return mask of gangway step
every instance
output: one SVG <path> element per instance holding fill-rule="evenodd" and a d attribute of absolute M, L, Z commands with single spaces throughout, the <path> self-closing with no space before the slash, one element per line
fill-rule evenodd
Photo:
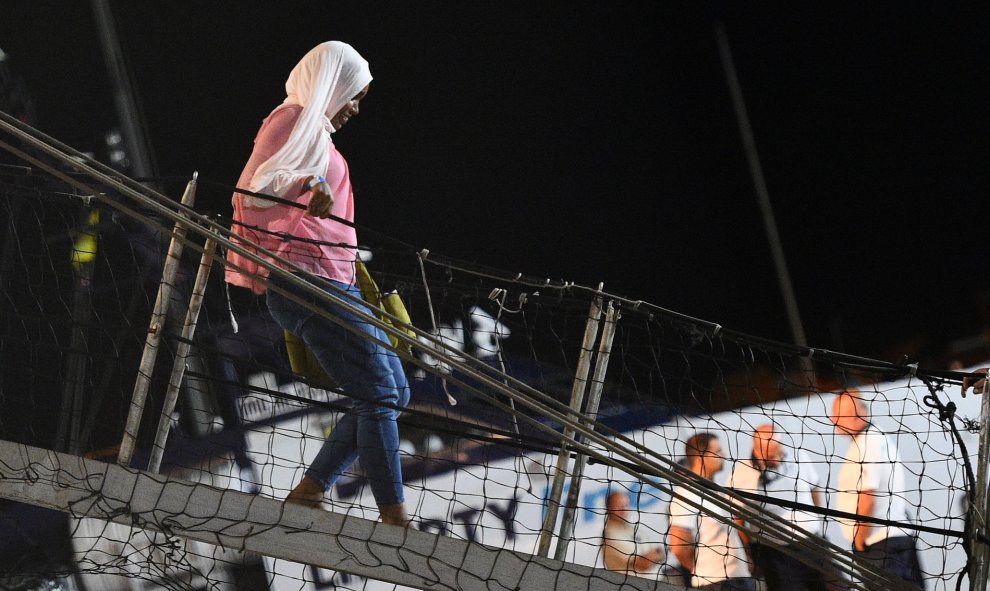
<path fill-rule="evenodd" d="M 224 489 L 44 449 L 0 440 L 0 497 L 71 513 L 76 517 L 90 517 L 148 529 L 207 543 L 394 583 L 416 589 L 474 591 L 568 590 L 573 591 L 649 590 L 672 591 L 680 588 L 641 578 L 382 523 L 232 490 Z"/>

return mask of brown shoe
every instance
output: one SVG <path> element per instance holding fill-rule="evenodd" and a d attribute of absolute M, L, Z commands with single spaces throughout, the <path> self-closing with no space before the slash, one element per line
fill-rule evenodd
<path fill-rule="evenodd" d="M 410 527 L 412 523 L 410 518 L 403 503 L 378 505 L 382 523 L 406 527 Z"/>
<path fill-rule="evenodd" d="M 319 507 L 323 500 L 325 491 L 323 485 L 311 477 L 305 476 L 289 494 L 286 498 L 286 502 L 294 503 L 314 507 Z"/>

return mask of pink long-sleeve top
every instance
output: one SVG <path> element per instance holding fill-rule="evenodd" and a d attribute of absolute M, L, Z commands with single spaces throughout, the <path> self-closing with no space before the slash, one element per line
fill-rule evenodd
<path fill-rule="evenodd" d="M 231 228 L 234 233 L 273 252 L 309 273 L 348 284 L 354 284 L 357 239 L 354 228 L 329 219 L 322 219 L 306 214 L 305 210 L 277 204 L 265 208 L 252 206 L 251 202 L 257 199 L 235 193 L 232 199 L 235 223 Z M 255 140 L 254 149 L 238 181 L 238 187 L 245 188 L 250 186 L 255 170 L 268 159 L 287 141 L 302 108 L 295 105 L 287 105 L 277 109 L 264 120 Z M 351 222 L 354 218 L 353 192 L 346 161 L 333 144 L 329 142 L 330 158 L 325 176 L 334 197 L 333 215 Z M 228 266 L 225 275 L 227 283 L 247 288 L 259 294 L 267 288 L 257 277 L 267 277 L 269 271 L 230 249 L 227 255 Z M 305 205 L 309 203 L 310 195 L 303 185 L 308 175 L 285 179 L 284 175 L 256 192 L 273 195 Z M 331 244 L 317 244 L 308 241 L 317 241 Z"/>

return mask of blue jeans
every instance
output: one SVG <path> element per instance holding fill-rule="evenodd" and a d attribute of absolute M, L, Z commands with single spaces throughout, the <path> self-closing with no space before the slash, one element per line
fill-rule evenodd
<path fill-rule="evenodd" d="M 401 468 L 399 457 L 398 408 L 404 407 L 409 401 L 409 387 L 399 358 L 391 349 L 360 336 L 288 299 L 275 291 L 268 290 L 267 304 L 272 316 L 281 327 L 297 335 L 311 349 L 325 371 L 353 401 L 353 407 L 338 421 L 305 474 L 330 488 L 359 456 L 378 506 L 404 502 Z M 383 331 L 334 303 L 328 304 L 274 277 L 272 283 L 358 328 L 363 332 L 387 343 L 389 339 Z M 334 281 L 334 285 L 360 298 L 359 288 Z M 340 300 L 331 294 L 331 300 Z"/>

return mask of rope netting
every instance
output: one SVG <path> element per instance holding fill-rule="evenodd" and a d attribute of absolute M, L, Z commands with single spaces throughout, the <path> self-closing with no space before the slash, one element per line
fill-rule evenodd
<path fill-rule="evenodd" d="M 412 396 L 399 419 L 404 492 L 415 530 L 394 539 L 396 553 L 428 558 L 434 539 L 462 542 L 453 559 L 422 568 L 379 558 L 377 538 L 337 546 L 337 569 L 311 562 L 314 548 L 266 541 L 261 551 L 250 541 L 287 528 L 282 511 L 228 522 L 225 509 L 286 498 L 351 405 L 347 392 L 322 376 L 293 369 L 285 333 L 273 320 L 262 296 L 224 284 L 225 251 L 234 250 L 324 298 L 348 299 L 323 281 L 286 274 L 263 249 L 231 235 L 229 217 L 198 213 L 6 118 L 3 146 L 17 158 L 0 166 L 0 203 L 7 221 L 0 263 L 0 440 L 59 455 L 5 454 L 2 463 L 0 522 L 8 540 L 1 571 L 8 586 L 53 581 L 66 586 L 117 588 L 393 589 L 406 578 L 373 570 L 378 561 L 442 588 L 510 588 L 506 574 L 546 565 L 560 589 L 578 588 L 565 575 L 578 566 L 586 588 L 661 588 L 744 578 L 761 585 L 774 576 L 763 564 L 798 564 L 827 588 L 914 588 L 869 560 L 886 539 L 912 543 L 925 589 L 964 589 L 974 527 L 970 521 L 981 397 L 960 398 L 958 385 L 966 374 L 874 360 L 766 340 L 597 289 L 493 269 L 432 253 L 360 227 L 362 259 L 383 294 L 397 292 L 411 315 L 411 327 L 381 308 L 366 321 L 380 326 L 401 349 Z M 376 520 L 379 513 L 359 459 L 327 492 L 320 507 L 334 515 Z M 476 546 L 506 551 L 515 567 L 495 561 L 486 578 L 473 573 L 448 584 L 439 571 L 465 569 Z M 135 445 L 122 464 L 139 477 L 127 488 L 79 472 L 118 462 L 129 434 Z M 176 223 L 186 229 L 169 295 L 155 305 Z M 151 317 L 162 320 L 150 330 L 162 339 L 152 371 L 141 363 Z M 221 246 L 202 287 L 194 287 L 203 252 L 212 254 L 211 238 Z M 146 406 L 131 430 L 135 381 L 148 382 Z M 192 294 L 201 289 L 203 302 L 192 336 L 184 331 Z M 230 194 L 234 187 L 200 179 L 199 193 Z M 179 490 L 217 494 L 221 506 L 204 513 L 211 503 Z M 870 491 L 872 506 L 858 505 L 851 488 Z M 168 399 L 176 365 L 181 370 L 173 409 Z M 845 418 L 864 422 L 859 432 L 844 432 Z M 57 490 L 83 491 L 64 505 Z M 166 485 L 142 489 L 159 472 Z M 155 439 L 164 414 L 167 439 Z M 69 456 L 84 456 L 87 463 L 66 464 Z"/>

